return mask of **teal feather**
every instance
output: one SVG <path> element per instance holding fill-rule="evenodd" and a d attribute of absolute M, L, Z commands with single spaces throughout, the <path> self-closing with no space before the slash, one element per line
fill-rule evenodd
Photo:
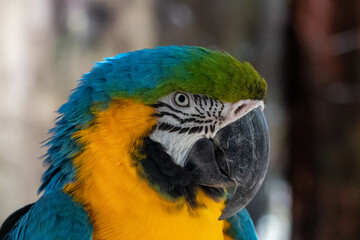
<path fill-rule="evenodd" d="M 258 239 L 254 225 L 250 215 L 246 209 L 244 207 L 244 209 L 237 213 L 237 214 L 226 220 L 230 223 L 230 227 L 226 232 L 226 234 L 233 238 L 235 240 L 258 240 Z"/>
<path fill-rule="evenodd" d="M 41 197 L 21 219 L 17 223 L 14 229 L 8 237 L 8 240 L 45 240 L 43 239 L 52 240 L 60 239 L 77 240 L 91 240 L 93 231 L 91 222 L 87 212 L 82 205 L 72 200 L 72 198 L 63 192 L 53 192 Z"/>

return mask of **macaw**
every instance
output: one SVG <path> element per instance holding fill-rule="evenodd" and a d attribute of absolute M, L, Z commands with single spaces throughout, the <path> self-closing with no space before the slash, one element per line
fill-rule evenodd
<path fill-rule="evenodd" d="M 6 240 L 65 239 L 83 240 L 96 239 L 145 239 L 206 239 L 249 240 L 258 239 L 250 216 L 244 208 L 254 196 L 264 180 L 269 160 L 269 132 L 263 112 L 267 85 L 265 81 L 248 62 L 242 63 L 226 53 L 193 46 L 167 46 L 120 54 L 98 63 L 87 73 L 83 75 L 77 87 L 70 96 L 68 102 L 60 107 L 55 127 L 49 131 L 52 135 L 46 143 L 48 148 L 44 162 L 49 166 L 43 175 L 39 193 L 43 193 L 39 200 L 15 212 L 3 223 L 0 233 L 1 238 Z"/>

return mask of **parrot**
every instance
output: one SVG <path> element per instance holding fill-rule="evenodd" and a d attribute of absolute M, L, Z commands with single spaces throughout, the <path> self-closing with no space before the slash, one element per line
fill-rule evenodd
<path fill-rule="evenodd" d="M 253 198 L 263 183 L 269 164 L 269 132 L 263 109 L 268 85 L 249 62 L 241 62 L 227 53 L 200 47 L 183 45 L 179 46 L 162 46 L 119 54 L 96 63 L 92 69 L 81 77 L 76 88 L 72 91 L 66 103 L 59 108 L 54 127 L 49 131 L 50 137 L 43 145 L 48 149 L 43 157 L 47 168 L 42 177 L 38 192 L 41 196 L 38 200 L 16 211 L 7 218 L 0 229 L 0 239 L 9 240 L 37 239 L 104 240 L 110 239 L 143 240 L 188 239 L 205 240 L 251 240 L 258 239 L 254 224 L 245 207 Z"/>

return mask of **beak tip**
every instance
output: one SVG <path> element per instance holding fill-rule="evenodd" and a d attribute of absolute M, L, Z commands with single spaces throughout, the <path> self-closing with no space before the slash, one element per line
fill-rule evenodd
<path fill-rule="evenodd" d="M 245 205 L 241 204 L 240 205 L 235 207 L 236 206 L 232 206 L 232 204 L 229 205 L 227 205 L 224 209 L 221 215 L 218 219 L 219 220 L 224 220 L 229 218 L 233 216 L 243 209 Z"/>
<path fill-rule="evenodd" d="M 225 216 L 223 212 L 218 219 L 219 221 L 224 220 L 225 220 L 231 217 L 232 216 L 226 216 L 228 215 Z"/>
<path fill-rule="evenodd" d="M 224 216 L 224 214 L 220 214 L 222 215 L 218 218 L 219 221 L 227 219 L 229 217 Z"/>

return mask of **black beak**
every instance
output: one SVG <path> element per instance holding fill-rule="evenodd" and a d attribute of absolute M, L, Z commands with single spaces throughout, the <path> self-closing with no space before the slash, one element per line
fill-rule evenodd
<path fill-rule="evenodd" d="M 226 126 L 218 131 L 213 139 L 204 138 L 197 141 L 191 149 L 187 158 L 186 168 L 190 170 L 199 185 L 215 187 L 227 187 L 234 186 L 234 191 L 232 196 L 228 202 L 219 219 L 220 220 L 226 219 L 234 215 L 248 204 L 258 191 L 265 177 L 268 166 L 269 158 L 269 132 L 264 115 L 260 108 L 256 108 L 231 124 Z"/>

